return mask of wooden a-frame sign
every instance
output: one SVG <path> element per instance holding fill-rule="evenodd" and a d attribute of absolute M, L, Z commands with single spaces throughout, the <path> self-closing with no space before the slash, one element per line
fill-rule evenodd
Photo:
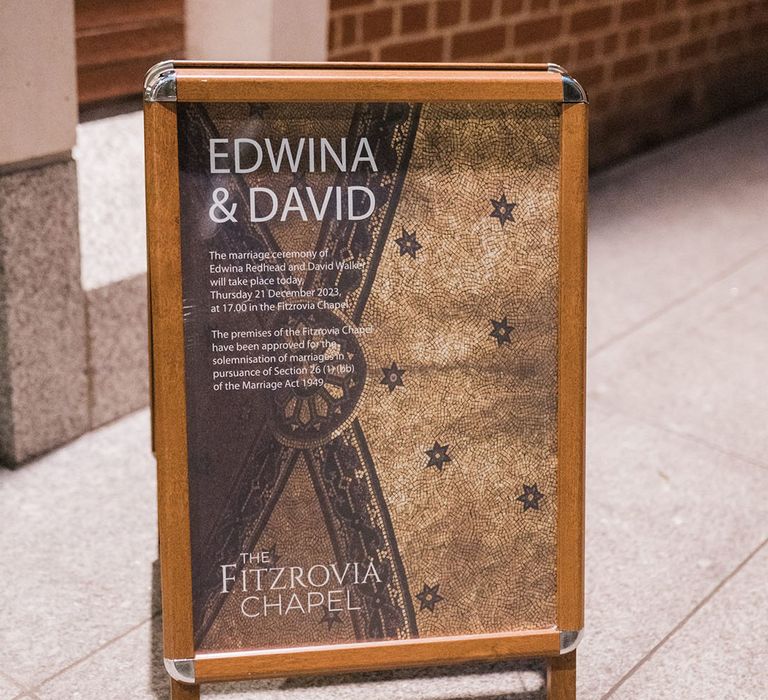
<path fill-rule="evenodd" d="M 550 698 L 575 698 L 575 650 L 583 625 L 585 278 L 587 99 L 579 84 L 554 65 L 306 64 L 198 63 L 159 63 L 146 77 L 145 105 L 153 439 L 157 461 L 164 654 L 174 698 L 198 698 L 199 683 L 537 656 L 548 657 Z"/>

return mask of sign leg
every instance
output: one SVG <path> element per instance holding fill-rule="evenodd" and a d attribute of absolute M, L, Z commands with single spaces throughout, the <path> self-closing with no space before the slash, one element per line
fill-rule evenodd
<path fill-rule="evenodd" d="M 576 651 L 549 659 L 547 667 L 547 696 L 548 700 L 576 700 Z"/>
<path fill-rule="evenodd" d="M 195 685 L 183 684 L 171 679 L 170 682 L 170 700 L 200 700 L 200 685 Z"/>

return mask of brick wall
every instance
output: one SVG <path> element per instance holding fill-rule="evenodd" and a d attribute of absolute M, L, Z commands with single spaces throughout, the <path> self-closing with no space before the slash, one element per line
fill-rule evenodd
<path fill-rule="evenodd" d="M 592 109 L 592 166 L 604 164 L 700 126 L 768 96 L 768 0 L 489 0 L 330 0 L 329 53 L 330 60 L 556 62 L 567 68 L 588 90 Z"/>

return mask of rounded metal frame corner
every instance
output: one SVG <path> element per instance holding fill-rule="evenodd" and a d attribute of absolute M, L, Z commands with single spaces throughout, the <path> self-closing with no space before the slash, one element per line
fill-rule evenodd
<path fill-rule="evenodd" d="M 561 75 L 563 84 L 563 103 L 569 104 L 580 103 L 588 104 L 589 100 L 586 90 L 562 67 L 553 63 L 548 63 L 548 71 Z"/>
<path fill-rule="evenodd" d="M 560 631 L 560 654 L 563 655 L 571 652 L 575 650 L 581 641 L 583 634 L 583 630 L 577 630 L 575 631 Z"/>
<path fill-rule="evenodd" d="M 164 664 L 166 671 L 171 678 L 179 682 L 189 684 L 195 684 L 195 676 L 194 659 L 172 659 L 164 658 Z"/>
<path fill-rule="evenodd" d="M 174 62 L 169 60 L 158 63 L 151 67 L 146 75 L 144 83 L 144 102 L 174 102 L 177 100 L 176 79 L 176 73 Z"/>

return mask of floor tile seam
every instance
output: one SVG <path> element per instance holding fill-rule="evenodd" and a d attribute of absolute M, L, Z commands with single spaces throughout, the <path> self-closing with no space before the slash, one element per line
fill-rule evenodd
<path fill-rule="evenodd" d="M 92 305 L 89 300 L 84 288 L 81 298 L 84 318 L 83 329 L 85 358 L 86 402 L 87 425 L 91 430 L 94 425 L 94 407 L 96 402 L 95 373 L 92 342 L 93 334 L 93 314 Z M 81 287 L 83 286 L 81 278 Z"/>
<path fill-rule="evenodd" d="M 29 690 L 25 684 L 18 680 L 12 675 L 5 671 L 0 668 L 0 678 L 4 679 L 12 685 L 16 687 L 22 695 L 25 693 L 29 692 Z"/>
<path fill-rule="evenodd" d="M 756 547 L 706 595 L 658 642 L 620 678 L 606 693 L 601 696 L 601 700 L 608 700 L 643 666 L 647 663 L 679 632 L 703 609 L 719 594 L 721 590 L 747 566 L 768 543 L 768 537 Z"/>
<path fill-rule="evenodd" d="M 768 463 L 762 462 L 742 453 L 733 451 L 713 443 L 696 433 L 673 428 L 626 409 L 610 400 L 588 393 L 587 397 L 589 403 L 595 404 L 602 409 L 611 411 L 631 420 L 644 425 L 694 443 L 700 446 L 763 471 L 768 471 Z"/>
<path fill-rule="evenodd" d="M 588 351 L 587 360 L 592 359 L 607 349 L 631 336 L 665 315 L 708 290 L 763 255 L 768 251 L 768 244 L 764 244 L 739 259 L 702 283 L 694 287 L 684 294 L 673 299 L 628 327 Z"/>
<path fill-rule="evenodd" d="M 132 626 L 113 638 L 93 649 L 84 655 L 66 665 L 33 686 L 29 692 L 32 693 L 36 692 L 51 681 L 68 672 L 117 642 L 123 639 L 160 615 L 160 612 L 156 612 Z"/>

